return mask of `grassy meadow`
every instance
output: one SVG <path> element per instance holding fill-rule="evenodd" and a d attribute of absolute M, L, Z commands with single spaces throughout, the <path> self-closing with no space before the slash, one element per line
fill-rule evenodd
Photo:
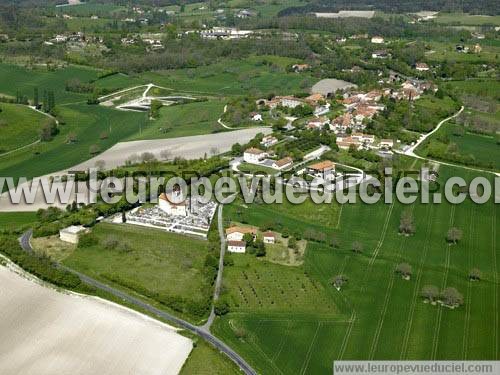
<path fill-rule="evenodd" d="M 145 121 L 145 115 L 141 113 L 119 111 L 99 106 L 89 106 L 85 104 L 72 104 L 59 107 L 59 118 L 64 121 L 64 125 L 59 125 L 60 132 L 51 142 L 42 142 L 33 146 L 5 156 L 0 158 L 0 175 L 18 177 L 22 176 L 33 177 L 65 169 L 91 158 L 90 147 L 96 145 L 102 151 L 112 146 L 118 142 L 139 133 L 140 123 Z M 77 139 L 75 143 L 68 143 L 67 139 L 69 134 L 74 134 Z M 103 133 L 107 133 L 106 138 L 102 138 Z"/>
<path fill-rule="evenodd" d="M 255 273 L 266 283 L 263 293 L 260 288 L 255 288 L 265 307 L 251 302 L 251 289 L 244 287 L 246 279 L 231 267 L 227 267 L 224 277 L 228 298 L 234 301 L 247 296 L 248 305 L 232 305 L 231 313 L 215 322 L 215 333 L 238 350 L 260 372 L 266 374 L 308 373 L 313 374 L 331 373 L 332 360 L 338 359 L 500 359 L 499 330 L 499 281 L 500 257 L 498 245 L 498 207 L 491 202 L 480 206 L 468 200 L 461 205 L 416 203 L 408 207 L 400 204 L 346 205 L 342 209 L 339 227 L 330 231 L 340 244 L 338 248 L 309 241 L 303 265 L 298 267 L 279 266 L 244 255 L 234 264 L 237 270 L 246 262 L 250 266 L 244 271 L 253 277 L 247 283 L 260 282 Z M 279 295 L 291 272 L 298 280 L 306 276 L 314 284 L 319 285 L 333 308 L 328 309 L 326 303 L 319 298 L 309 303 L 309 310 L 279 306 L 270 310 L 264 302 L 270 296 Z M 464 297 L 464 306 L 454 309 L 424 303 L 420 295 L 422 287 L 430 284 L 442 289 L 454 286 Z M 402 211 L 411 209 L 417 233 L 409 237 L 398 234 L 398 228 Z M 457 174 L 469 180 L 477 176 L 462 169 L 440 166 L 440 183 L 446 178 Z M 463 230 L 463 237 L 457 245 L 449 245 L 445 239 L 447 231 L 453 225 Z M 404 280 L 394 272 L 396 265 L 402 262 L 410 263 L 413 272 L 410 280 Z M 331 286 L 330 279 L 339 273 L 348 276 L 348 284 L 339 291 Z M 482 280 L 478 282 L 469 281 L 468 274 L 473 267 L 482 271 Z M 363 252 L 357 255 L 350 250 L 354 240 L 363 244 Z M 260 216 L 248 216 L 249 224 L 260 225 L 265 219 Z M 265 279 L 265 272 L 273 274 L 274 279 Z M 285 290 L 285 296 L 294 297 L 292 292 Z M 300 288 L 294 287 L 295 293 L 301 293 Z M 274 217 L 279 217 L 279 210 L 275 210 Z M 231 208 L 224 213 L 232 215 Z M 326 309 L 329 314 L 320 314 Z M 303 219 L 295 217 L 301 224 Z M 310 224 L 304 221 L 302 227 Z"/>
<path fill-rule="evenodd" d="M 180 105 L 165 106 L 161 108 L 159 118 L 151 121 L 148 121 L 141 134 L 134 135 L 131 139 L 145 139 L 168 138 L 180 137 L 212 133 L 225 130 L 217 121 L 223 112 L 224 102 L 219 100 L 213 100 L 204 102 L 196 102 Z"/>
<path fill-rule="evenodd" d="M 158 230 L 130 225 L 120 225 L 103 223 L 94 227 L 92 231 L 98 239 L 98 244 L 88 248 L 78 248 L 63 260 L 64 264 L 72 268 L 104 282 L 113 284 L 135 294 L 144 289 L 160 296 L 185 297 L 195 301 L 203 298 L 202 289 L 206 287 L 202 272 L 208 245 L 206 241 L 191 238 Z M 110 248 L 105 243 L 111 239 L 115 240 L 120 243 Z"/>
<path fill-rule="evenodd" d="M 47 117 L 25 106 L 21 105 L 5 103 L 0 103 L 0 154 L 7 152 L 32 143 L 39 139 L 39 132 L 44 122 L 47 121 Z"/>

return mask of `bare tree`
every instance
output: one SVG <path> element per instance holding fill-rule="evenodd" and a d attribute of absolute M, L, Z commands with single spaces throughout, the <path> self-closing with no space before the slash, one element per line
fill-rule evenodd
<path fill-rule="evenodd" d="M 412 267 L 407 263 L 401 263 L 399 264 L 398 264 L 395 270 L 396 273 L 400 275 L 405 279 L 409 279 L 411 277 L 412 273 Z"/>
<path fill-rule="evenodd" d="M 482 274 L 480 270 L 476 268 L 473 268 L 469 273 L 469 279 L 472 281 L 477 281 L 481 280 L 482 276 Z"/>
<path fill-rule="evenodd" d="M 354 241 L 352 244 L 351 249 L 354 253 L 362 253 L 363 251 L 363 245 L 362 243 L 358 241 Z"/>
<path fill-rule="evenodd" d="M 331 284 L 338 290 L 340 290 L 342 286 L 343 286 L 348 282 L 348 278 L 344 275 L 340 274 L 335 276 L 334 276 L 331 281 Z"/>
<path fill-rule="evenodd" d="M 214 156 L 220 153 L 219 149 L 217 147 L 214 147 L 210 148 L 210 155 L 213 156 Z"/>
<path fill-rule="evenodd" d="M 455 244 L 462 239 L 463 234 L 461 230 L 455 227 L 453 227 L 449 229 L 447 233 L 447 241 L 452 243 Z"/>
<path fill-rule="evenodd" d="M 421 296 L 430 302 L 434 302 L 439 295 L 439 288 L 433 285 L 426 285 L 422 288 L 421 292 Z"/>
<path fill-rule="evenodd" d="M 141 154 L 140 158 L 143 163 L 149 163 L 157 160 L 153 153 L 149 152 L 145 152 Z"/>
<path fill-rule="evenodd" d="M 165 149 L 160 152 L 160 156 L 162 160 L 170 160 L 172 157 L 172 152 L 170 150 L 166 149 Z"/>
<path fill-rule="evenodd" d="M 442 302 L 446 305 L 452 307 L 457 307 L 463 304 L 463 296 L 458 291 L 458 290 L 452 287 L 448 287 L 442 291 L 441 296 Z"/>
<path fill-rule="evenodd" d="M 134 164 L 138 162 L 139 158 L 140 157 L 136 154 L 131 154 L 126 160 L 125 164 L 128 165 Z"/>
<path fill-rule="evenodd" d="M 106 164 L 104 160 L 97 160 L 95 163 L 95 167 L 99 170 L 101 171 L 104 170 L 105 166 L 105 164 Z"/>

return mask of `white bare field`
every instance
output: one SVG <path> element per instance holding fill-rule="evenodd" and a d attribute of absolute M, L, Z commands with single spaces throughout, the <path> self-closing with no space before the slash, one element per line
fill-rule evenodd
<path fill-rule="evenodd" d="M 247 143 L 259 133 L 267 134 L 271 133 L 273 129 L 262 127 L 255 127 L 227 132 L 203 135 L 166 139 L 131 141 L 118 143 L 101 154 L 66 170 L 35 178 L 32 181 L 37 181 L 42 178 L 57 177 L 66 175 L 68 171 L 82 171 L 97 167 L 95 163 L 102 162 L 105 169 L 112 169 L 119 166 L 123 166 L 129 158 L 134 157 L 138 158 L 142 153 L 147 152 L 153 153 L 156 158 L 160 160 L 162 151 L 168 150 L 171 158 L 180 157 L 187 159 L 195 159 L 210 156 L 212 152 L 221 153 L 229 151 L 234 143 Z M 7 191 L 0 195 L 0 212 L 35 212 L 39 209 L 45 209 L 51 206 L 63 208 L 68 204 L 61 204 L 58 196 L 54 203 L 46 203 L 42 190 L 38 188 L 33 204 L 28 204 L 23 196 L 19 204 L 13 204 Z M 78 191 L 83 195 L 88 196 L 86 183 L 80 183 Z M 68 201 L 73 202 L 76 198 L 75 191 L 72 190 Z M 31 186 L 31 182 L 18 185 L 27 187 Z M 63 184 L 58 182 L 54 182 L 54 187 Z"/>
<path fill-rule="evenodd" d="M 0 374 L 46 375 L 61 374 L 84 375 L 91 374 L 110 375 L 121 374 L 154 375 L 177 374 L 180 370 L 192 349 L 192 341 L 178 334 L 174 328 L 116 304 L 92 297 L 61 293 L 22 276 L 8 268 L 0 266 L 0 352 Z"/>

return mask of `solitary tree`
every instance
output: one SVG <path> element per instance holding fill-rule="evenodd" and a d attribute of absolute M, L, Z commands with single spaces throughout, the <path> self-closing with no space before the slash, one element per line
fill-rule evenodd
<path fill-rule="evenodd" d="M 254 241 L 253 235 L 250 233 L 245 233 L 243 236 L 243 240 L 246 244 L 248 246 L 252 245 Z"/>
<path fill-rule="evenodd" d="M 407 209 L 401 214 L 399 230 L 402 234 L 410 235 L 415 233 L 415 226 L 413 220 L 413 215 L 411 211 Z"/>
<path fill-rule="evenodd" d="M 95 155 L 99 153 L 100 152 L 100 148 L 99 146 L 94 144 L 89 147 L 89 152 L 91 155 Z"/>
<path fill-rule="evenodd" d="M 421 295 L 421 296 L 430 302 L 434 302 L 439 295 L 439 290 L 436 286 L 432 285 L 426 285 L 422 288 Z"/>
<path fill-rule="evenodd" d="M 480 270 L 476 268 L 473 268 L 469 273 L 469 279 L 473 281 L 477 281 L 481 280 L 482 276 L 482 274 Z"/>
<path fill-rule="evenodd" d="M 33 106 L 35 106 L 37 109 L 39 106 L 39 94 L 38 87 L 35 87 L 34 89 Z"/>
<path fill-rule="evenodd" d="M 354 253 L 362 253 L 363 251 L 363 245 L 362 243 L 358 241 L 354 241 L 352 244 L 351 249 Z"/>
<path fill-rule="evenodd" d="M 338 290 L 340 290 L 342 286 L 343 286 L 348 282 L 348 278 L 344 275 L 340 274 L 335 276 L 334 276 L 331 281 L 331 284 Z"/>
<path fill-rule="evenodd" d="M 395 270 L 395 272 L 403 277 L 403 278 L 408 279 L 411 277 L 412 273 L 412 267 L 407 263 L 401 263 L 399 264 L 398 264 Z"/>
<path fill-rule="evenodd" d="M 453 307 L 457 307 L 463 304 L 463 296 L 458 291 L 458 290 L 452 287 L 448 287 L 442 291 L 441 296 L 443 303 L 448 306 Z"/>
<path fill-rule="evenodd" d="M 449 229 L 447 233 L 447 241 L 453 244 L 455 244 L 462 239 L 462 236 L 463 234 L 461 230 L 455 227 L 453 227 Z"/>
<path fill-rule="evenodd" d="M 69 132 L 66 139 L 66 143 L 71 144 L 76 143 L 78 140 L 77 134 L 74 132 Z"/>

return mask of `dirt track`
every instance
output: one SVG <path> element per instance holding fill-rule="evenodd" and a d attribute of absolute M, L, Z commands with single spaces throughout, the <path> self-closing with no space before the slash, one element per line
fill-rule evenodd
<path fill-rule="evenodd" d="M 192 341 L 176 333 L 174 328 L 133 311 L 97 298 L 63 294 L 20 276 L 7 268 L 0 266 L 0 309 L 2 316 L 0 323 L 1 338 L 0 343 L 0 373 L 5 375 L 16 374 L 31 375 L 62 374 L 177 374 L 188 356 L 192 348 Z"/>

